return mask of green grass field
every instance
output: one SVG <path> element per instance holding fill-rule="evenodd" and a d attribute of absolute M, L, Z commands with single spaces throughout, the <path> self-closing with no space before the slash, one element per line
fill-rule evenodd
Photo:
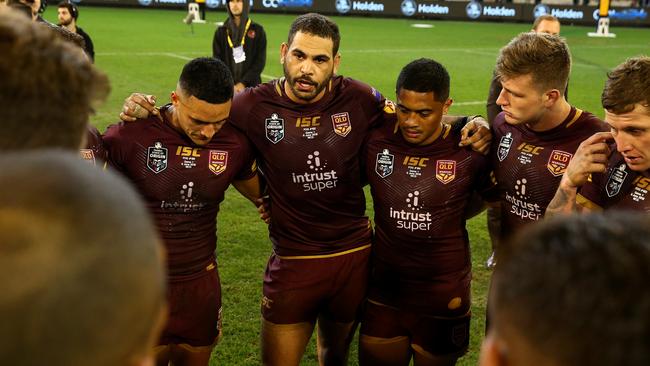
<path fill-rule="evenodd" d="M 401 67 L 415 58 L 432 57 L 447 66 L 451 76 L 453 105 L 450 114 L 485 114 L 484 103 L 498 50 L 518 33 L 530 29 L 528 24 L 478 23 L 334 17 L 342 32 L 340 74 L 362 80 L 372 85 L 390 98 L 394 98 L 394 81 Z M 194 26 L 194 34 L 181 20 L 186 13 L 179 11 L 97 8 L 82 8 L 78 24 L 91 35 L 95 45 L 97 66 L 109 75 L 113 90 L 108 101 L 91 120 L 101 130 L 116 121 L 124 98 L 134 90 L 158 95 L 159 104 L 165 103 L 174 88 L 182 66 L 191 58 L 211 55 L 211 43 L 216 21 L 225 20 L 225 12 L 208 12 L 209 24 Z M 224 317 L 224 338 L 214 352 L 212 365 L 256 365 L 260 363 L 258 338 L 260 321 L 259 308 L 263 272 L 271 247 L 265 227 L 257 217 L 254 208 L 231 189 L 222 206 L 218 226 L 219 237 L 218 256 L 223 289 Z M 617 39 L 592 39 L 585 35 L 595 27 L 580 27 L 565 25 L 561 30 L 572 50 L 574 62 L 570 85 L 570 100 L 575 105 L 603 117 L 599 99 L 607 71 L 628 57 L 647 53 L 650 48 L 650 29 L 611 28 L 617 35 Z M 472 245 L 474 270 L 471 342 L 469 353 L 459 361 L 459 365 L 476 365 L 484 327 L 485 302 L 489 275 L 484 264 L 490 252 L 484 214 L 468 222 Z M 253 14 L 252 18 L 264 26 L 268 40 L 267 64 L 264 73 L 267 79 L 280 76 L 279 49 L 294 16 Z M 302 364 L 317 365 L 313 340 Z M 56 8 L 51 5 L 44 17 L 56 21 Z M 357 365 L 356 339 L 350 357 L 350 365 Z M 426 23 L 434 27 L 426 29 L 411 27 L 412 23 Z"/>

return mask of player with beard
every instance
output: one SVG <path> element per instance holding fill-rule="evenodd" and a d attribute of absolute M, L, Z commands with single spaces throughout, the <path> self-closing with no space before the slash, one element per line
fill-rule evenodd
<path fill-rule="evenodd" d="M 607 130 L 605 124 L 593 115 L 570 105 L 564 96 L 572 62 L 568 47 L 560 37 L 548 34 L 528 32 L 520 34 L 502 49 L 498 58 L 496 70 L 503 88 L 497 100 L 503 111 L 497 115 L 493 124 L 494 141 L 492 157 L 494 173 L 498 186 L 499 202 L 501 213 L 501 240 L 506 239 L 525 225 L 539 220 L 544 214 L 576 149 L 581 142 L 596 132 Z"/>
<path fill-rule="evenodd" d="M 371 132 L 362 156 L 374 203 L 375 221 L 371 278 L 361 328 L 359 356 L 361 365 L 409 365 L 412 357 L 416 366 L 436 366 L 453 365 L 467 349 L 469 341 L 471 266 L 468 235 L 465 226 L 465 214 L 473 193 L 490 188 L 488 157 L 458 145 L 462 135 L 441 121 L 451 105 L 449 75 L 443 66 L 433 60 L 419 59 L 403 67 L 396 84 L 397 102 L 397 123 L 387 123 Z"/>
<path fill-rule="evenodd" d="M 249 2 L 242 0 L 229 0 L 227 4 L 228 18 L 223 25 L 217 28 L 213 40 L 213 57 L 220 59 L 229 67 L 235 83 L 234 87 L 235 93 L 241 92 L 244 88 L 255 86 L 261 83 L 261 75 L 266 62 L 266 49 L 267 41 L 263 27 L 249 18 Z"/>
<path fill-rule="evenodd" d="M 309 13 L 296 18 L 291 26 L 287 42 L 281 45 L 281 60 L 285 77 L 244 91 L 234 98 L 230 121 L 248 136 L 258 151 L 258 164 L 267 181 L 271 203 L 269 232 L 274 251 L 268 263 L 263 287 L 262 312 L 262 362 L 266 365 L 298 365 L 318 321 L 318 358 L 323 365 L 341 365 L 347 362 L 349 345 L 355 329 L 355 323 L 367 286 L 371 233 L 370 223 L 365 215 L 365 199 L 362 187 L 359 157 L 361 146 L 370 129 L 381 124 L 386 113 L 394 113 L 393 105 L 374 89 L 356 80 L 335 75 L 341 59 L 338 51 L 340 40 L 338 26 L 329 19 L 319 14 Z M 128 98 L 120 117 L 125 121 L 134 120 L 134 105 L 143 106 L 145 112 L 157 113 L 151 96 L 135 94 Z M 462 134 L 467 137 L 470 131 L 478 131 L 462 142 L 483 150 L 491 136 L 471 121 Z"/>
<path fill-rule="evenodd" d="M 79 15 L 79 11 L 76 5 L 68 1 L 63 1 L 58 4 L 58 17 L 59 25 L 64 28 L 83 37 L 84 41 L 84 50 L 92 62 L 94 62 L 94 45 L 89 35 L 80 27 L 76 23 Z"/>
<path fill-rule="evenodd" d="M 646 197 L 650 183 L 650 57 L 638 57 L 627 60 L 609 73 L 601 99 L 605 112 L 605 118 L 612 132 L 597 133 L 582 143 L 563 177 L 556 194 L 548 209 L 551 212 L 570 212 L 576 210 L 585 211 L 607 209 L 623 209 L 650 212 L 650 201 Z"/>

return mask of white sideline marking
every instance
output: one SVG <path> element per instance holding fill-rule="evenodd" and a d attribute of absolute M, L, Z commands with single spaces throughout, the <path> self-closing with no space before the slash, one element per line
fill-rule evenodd
<path fill-rule="evenodd" d="M 454 106 L 460 106 L 471 105 L 475 105 L 486 104 L 486 101 L 469 101 L 467 102 L 455 102 L 451 105 Z"/>
<path fill-rule="evenodd" d="M 178 54 L 172 53 L 162 53 L 161 55 L 167 56 L 169 57 L 176 58 L 189 61 L 190 60 L 194 59 L 193 58 L 184 56 Z"/>

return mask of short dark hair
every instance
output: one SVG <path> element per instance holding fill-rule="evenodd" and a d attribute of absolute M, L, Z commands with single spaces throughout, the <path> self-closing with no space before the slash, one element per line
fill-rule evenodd
<path fill-rule="evenodd" d="M 223 62 L 218 59 L 209 57 L 202 57 L 191 60 L 184 66 L 179 79 L 179 85 L 188 95 L 212 104 L 220 104 L 225 103 L 233 97 L 234 89 L 234 83 L 230 72 L 228 68 Z"/>
<path fill-rule="evenodd" d="M 79 14 L 77 6 L 75 5 L 71 2 L 66 0 L 67 1 L 62 1 L 58 3 L 58 8 L 66 8 L 71 15 L 73 19 L 77 20 Z"/>
<path fill-rule="evenodd" d="M 49 28 L 34 22 L 15 12 L 11 11 L 0 14 L 0 72 L 2 79 L 0 95 L 4 107 L 0 112 L 0 150 L 30 149 L 48 147 L 57 147 L 73 149 L 79 149 L 90 114 L 105 99 L 110 91 L 109 81 L 106 75 L 93 66 L 81 49 L 62 38 Z"/>
<path fill-rule="evenodd" d="M 331 20 L 327 17 L 317 13 L 309 13 L 298 16 L 291 25 L 288 37 L 288 44 L 291 45 L 297 32 L 301 32 L 327 39 L 331 39 L 333 43 L 333 56 L 338 53 L 340 42 L 340 36 L 339 29 L 336 23 Z"/>
<path fill-rule="evenodd" d="M 563 96 L 567 85 L 571 67 L 571 57 L 568 46 L 560 36 L 543 33 L 527 32 L 518 35 L 500 50 L 496 66 L 496 73 L 499 78 L 512 78 L 530 74 L 534 85 L 540 90 L 557 89 Z"/>
<path fill-rule="evenodd" d="M 424 93 L 433 92 L 437 101 L 443 102 L 448 99 L 450 91 L 450 77 L 447 71 L 443 65 L 431 59 L 421 58 L 408 63 L 401 71 L 396 82 L 396 93 L 403 89 Z"/>
<path fill-rule="evenodd" d="M 550 219 L 527 228 L 499 253 L 499 261 L 494 273 L 490 298 L 490 311 L 497 336 L 506 339 L 518 339 L 542 356 L 555 361 L 556 365 L 650 365 L 650 349 L 647 344 L 650 337 L 650 292 L 647 287 L 650 276 L 650 219 L 647 215 L 610 211 L 597 214 L 568 216 Z"/>
<path fill-rule="evenodd" d="M 613 113 L 620 114 L 629 112 L 633 109 L 635 104 L 639 103 L 647 107 L 650 106 L 650 57 L 644 56 L 629 59 L 619 65 L 609 73 L 601 97 L 602 107 Z"/>
<path fill-rule="evenodd" d="M 117 174 L 92 167 L 80 159 L 77 153 L 43 149 L 35 151 L 3 153 L 0 157 L 0 287 L 2 291 L 0 298 L 0 338 L 6 341 L 0 343 L 0 360 L 11 365 L 46 365 L 55 366 L 86 365 L 101 366 L 124 365 L 133 357 L 148 354 L 147 350 L 154 345 L 151 339 L 164 304 L 166 279 L 161 242 L 148 212 L 139 195 L 126 180 Z"/>

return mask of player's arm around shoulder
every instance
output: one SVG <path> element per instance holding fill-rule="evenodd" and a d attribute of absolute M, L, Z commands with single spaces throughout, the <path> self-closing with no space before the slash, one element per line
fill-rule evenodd
<path fill-rule="evenodd" d="M 135 119 L 143 119 L 148 117 L 151 115 L 156 116 L 160 118 L 160 112 L 156 105 L 156 97 L 153 95 L 149 95 L 141 93 L 133 93 L 125 99 L 123 105 L 122 110 L 118 117 L 125 122 L 132 122 L 137 120 Z"/>

